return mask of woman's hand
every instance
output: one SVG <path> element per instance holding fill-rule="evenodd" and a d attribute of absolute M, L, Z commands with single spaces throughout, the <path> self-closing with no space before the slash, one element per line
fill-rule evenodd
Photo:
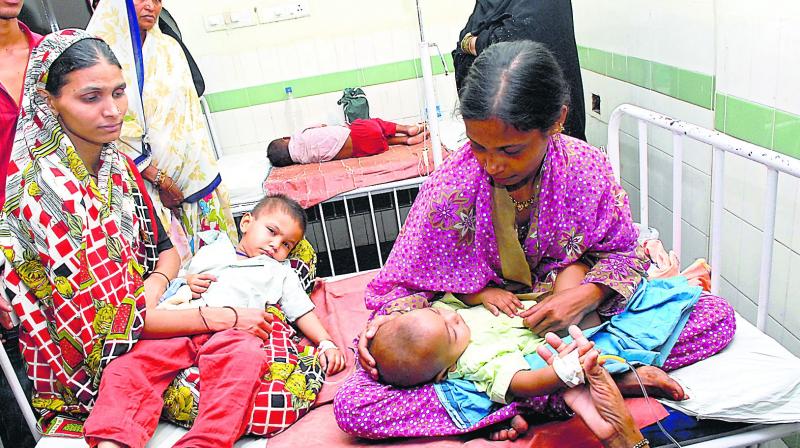
<path fill-rule="evenodd" d="M 214 275 L 208 274 L 187 274 L 185 279 L 192 292 L 192 298 L 195 299 L 200 298 L 202 294 L 206 292 L 212 283 L 218 280 Z"/>
<path fill-rule="evenodd" d="M 358 348 L 359 362 L 364 369 L 373 380 L 378 380 L 378 372 L 376 366 L 375 360 L 369 352 L 367 347 L 369 340 L 373 338 L 379 327 L 401 314 L 398 312 L 394 312 L 387 315 L 378 316 L 368 322 L 365 328 L 359 335 Z"/>
<path fill-rule="evenodd" d="M 224 308 L 213 308 L 214 312 L 214 318 L 207 317 L 210 329 L 214 331 L 222 331 L 233 328 L 250 333 L 266 341 L 270 338 L 272 327 L 271 323 L 273 319 L 273 315 L 261 309 L 245 308 L 235 308 L 236 314 L 230 309 Z"/>
<path fill-rule="evenodd" d="M 547 297 L 527 310 L 519 314 L 524 320 L 525 326 L 531 329 L 534 333 L 541 334 L 563 330 L 569 326 L 579 323 L 587 313 L 595 309 L 604 296 L 603 291 L 598 285 L 589 283 L 557 293 Z"/>
<path fill-rule="evenodd" d="M 501 312 L 510 317 L 516 316 L 519 309 L 523 308 L 522 303 L 516 295 L 503 289 L 494 287 L 486 287 L 476 293 L 470 294 L 461 294 L 457 296 L 464 304 L 473 306 L 481 304 L 494 315 L 498 317 Z"/>
<path fill-rule="evenodd" d="M 344 369 L 346 361 L 345 357 L 341 351 L 337 348 L 331 348 L 322 353 L 326 361 L 326 375 L 332 375 L 338 373 Z"/>
<path fill-rule="evenodd" d="M 159 196 L 163 205 L 170 209 L 175 209 L 181 205 L 184 200 L 184 196 L 177 184 L 171 177 L 165 174 L 160 180 L 159 184 L 156 186 L 159 192 Z"/>
<path fill-rule="evenodd" d="M 8 330 L 12 329 L 14 326 L 13 322 L 11 318 L 12 306 L 4 297 L 0 297 L 0 326 Z"/>
<path fill-rule="evenodd" d="M 165 275 L 149 275 L 144 281 L 146 304 L 158 304 L 160 299 L 168 287 L 169 283 Z"/>
<path fill-rule="evenodd" d="M 175 209 L 183 202 L 184 196 L 177 184 L 172 178 L 165 173 L 159 170 L 155 165 L 151 164 L 141 172 L 143 178 L 150 182 L 158 190 L 160 199 L 163 205 L 170 209 Z"/>
<path fill-rule="evenodd" d="M 643 437 L 636 426 L 618 388 L 608 372 L 602 367 L 598 359 L 599 354 L 596 350 L 586 349 L 593 344 L 585 338 L 577 327 L 571 325 L 569 332 L 575 341 L 567 345 L 557 335 L 550 333 L 545 335 L 546 342 L 563 356 L 576 348 L 581 352 L 586 353 L 581 359 L 587 385 L 566 389 L 564 396 L 566 403 L 586 424 L 593 433 L 600 439 L 604 446 L 610 448 L 629 447 L 641 441 Z M 540 346 L 536 351 L 548 364 L 552 364 L 554 356 L 547 348 Z"/>

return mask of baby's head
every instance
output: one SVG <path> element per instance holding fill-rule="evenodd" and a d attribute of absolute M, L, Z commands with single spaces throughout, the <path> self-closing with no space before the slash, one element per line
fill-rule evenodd
<path fill-rule="evenodd" d="M 271 164 L 276 167 L 282 167 L 292 165 L 294 163 L 290 156 L 288 145 L 291 138 L 285 137 L 283 138 L 275 139 L 268 145 L 267 154 Z"/>
<path fill-rule="evenodd" d="M 266 255 L 278 261 L 284 261 L 290 252 L 303 238 L 306 227 L 307 219 L 305 212 L 301 206 L 295 201 L 282 194 L 267 195 L 255 207 L 252 212 L 244 215 L 241 220 L 240 225 L 242 236 L 238 248 L 249 257 L 254 257 L 260 255 Z"/>
<path fill-rule="evenodd" d="M 427 308 L 412 311 L 397 317 L 381 325 L 369 344 L 370 354 L 374 357 L 381 382 L 400 387 L 408 387 L 445 379 L 448 373 L 469 344 L 470 336 L 469 328 L 459 314 L 449 309 Z"/>

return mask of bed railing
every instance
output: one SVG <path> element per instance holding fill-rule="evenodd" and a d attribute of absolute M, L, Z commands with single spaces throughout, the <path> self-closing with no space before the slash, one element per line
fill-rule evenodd
<path fill-rule="evenodd" d="M 324 247 L 331 271 L 331 276 L 344 273 L 341 268 L 337 274 L 335 259 L 333 252 L 335 245 L 332 240 L 330 228 L 332 219 L 326 219 L 323 204 L 343 201 L 345 213 L 344 217 L 349 241 L 349 247 L 352 253 L 355 266 L 355 272 L 362 272 L 363 270 L 358 258 L 358 249 L 365 246 L 358 246 L 354 234 L 353 213 L 348 204 L 348 200 L 363 197 L 367 197 L 369 205 L 371 228 L 363 229 L 367 232 L 371 231 L 374 240 L 368 244 L 376 246 L 378 260 L 378 267 L 382 267 L 385 261 L 382 253 L 381 242 L 394 242 L 385 237 L 381 237 L 378 230 L 378 221 L 372 197 L 379 194 L 392 193 L 392 204 L 397 232 L 399 232 L 404 220 L 401 211 L 401 204 L 398 198 L 398 192 L 418 188 L 428 177 L 418 177 L 410 179 L 402 180 L 389 183 L 365 187 L 344 193 L 314 206 L 319 215 L 321 228 L 323 237 L 321 241 L 310 241 L 319 252 L 323 252 L 320 243 L 324 243 Z M 307 237 L 314 238 L 315 233 L 307 232 Z"/>
<path fill-rule="evenodd" d="M 615 178 L 620 182 L 620 161 L 619 132 L 623 116 L 630 116 L 637 120 L 639 147 L 640 207 L 642 228 L 646 229 L 648 225 L 648 196 L 647 129 L 648 123 L 671 132 L 673 144 L 673 218 L 672 222 L 673 248 L 680 256 L 681 244 L 681 218 L 683 143 L 684 139 L 691 139 L 713 146 L 712 190 L 713 198 L 711 240 L 712 293 L 717 294 L 721 277 L 721 235 L 724 189 L 725 153 L 735 154 L 765 166 L 767 170 L 767 191 L 759 277 L 757 326 L 763 333 L 767 322 L 776 210 L 777 184 L 779 171 L 800 178 L 800 161 L 721 133 L 628 104 L 622 104 L 612 112 L 608 127 L 608 154 L 615 171 Z"/>

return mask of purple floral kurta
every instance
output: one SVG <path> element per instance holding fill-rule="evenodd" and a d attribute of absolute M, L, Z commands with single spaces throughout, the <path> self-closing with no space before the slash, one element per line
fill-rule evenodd
<path fill-rule="evenodd" d="M 632 222 L 627 194 L 614 179 L 610 164 L 600 151 L 580 140 L 560 135 L 551 138 L 540 176 L 538 197 L 531 209 L 530 226 L 523 244 L 524 253 L 531 271 L 534 291 L 550 291 L 557 272 L 578 259 L 592 267 L 584 281 L 607 285 L 618 293 L 599 305 L 598 312 L 607 316 L 620 313 L 638 285 L 648 265 L 637 245 L 637 234 Z M 492 214 L 494 187 L 467 144 L 450 156 L 422 187 L 385 266 L 367 287 L 365 303 L 377 315 L 423 307 L 440 292 L 467 293 L 477 292 L 490 283 L 504 284 Z M 362 437 L 377 438 L 448 435 L 464 432 L 455 426 L 438 400 L 431 384 L 409 389 L 399 389 L 374 382 L 360 368 L 339 390 L 333 403 L 338 425 L 346 432 Z M 728 344 L 733 333 L 715 334 L 712 343 L 706 344 L 704 336 L 718 321 L 733 322 L 732 309 L 720 299 L 709 296 L 699 301 L 697 308 L 703 309 L 702 322 L 691 319 L 675 347 L 682 355 L 681 362 L 672 362 L 672 368 L 705 358 Z M 535 398 L 505 406 L 466 431 L 474 430 L 506 419 L 520 412 L 534 412 L 554 416 L 567 414 L 567 409 L 558 395 Z M 692 341 L 691 350 L 681 346 L 681 340 Z"/>

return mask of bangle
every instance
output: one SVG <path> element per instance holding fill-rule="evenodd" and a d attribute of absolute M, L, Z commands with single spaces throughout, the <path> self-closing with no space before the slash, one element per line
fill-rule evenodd
<path fill-rule="evenodd" d="M 150 276 L 154 275 L 152 274 L 157 274 L 162 276 L 167 281 L 167 285 L 169 285 L 171 281 L 167 275 L 159 271 L 155 270 L 150 273 Z"/>
<path fill-rule="evenodd" d="M 223 308 L 225 308 L 229 309 L 233 312 L 235 316 L 235 320 L 233 326 L 232 324 L 231 328 L 235 328 L 238 323 L 238 313 L 235 308 L 234 308 L 230 306 L 223 306 Z"/>
<path fill-rule="evenodd" d="M 472 34 L 468 32 L 461 41 L 460 43 L 460 47 L 463 53 L 470 54 L 469 49 L 469 41 L 473 36 Z"/>
<path fill-rule="evenodd" d="M 632 446 L 632 448 L 644 448 L 645 446 L 649 446 L 649 440 L 646 438 L 644 438 L 644 439 Z"/>
<path fill-rule="evenodd" d="M 161 190 L 161 184 L 164 179 L 166 175 L 165 171 L 158 169 L 155 177 L 153 181 L 154 186 L 157 190 Z"/>
<path fill-rule="evenodd" d="M 204 307 L 198 307 L 198 312 L 206 329 L 206 330 L 210 332 L 211 330 L 202 312 L 202 308 Z"/>

